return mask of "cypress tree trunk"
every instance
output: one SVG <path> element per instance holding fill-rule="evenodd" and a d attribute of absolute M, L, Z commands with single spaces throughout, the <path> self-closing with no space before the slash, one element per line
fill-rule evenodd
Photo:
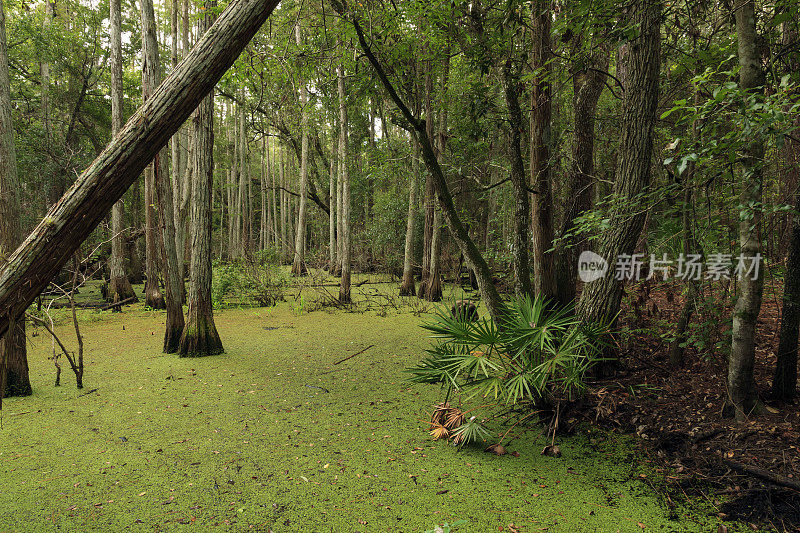
<path fill-rule="evenodd" d="M 647 189 L 650 182 L 653 135 L 659 91 L 660 3 L 650 0 L 638 0 L 630 4 L 628 11 L 629 20 L 636 26 L 635 44 L 625 58 L 623 67 L 628 73 L 629 81 L 622 104 L 620 155 L 614 183 L 615 202 L 610 211 L 610 228 L 600 239 L 599 254 L 606 259 L 611 267 L 604 277 L 587 284 L 582 293 L 577 309 L 580 316 L 588 322 L 610 323 L 618 313 L 623 291 L 622 283 L 615 278 L 614 266 L 619 256 L 633 253 L 638 238 L 643 227 L 645 212 L 640 208 L 638 196 Z"/>
<path fill-rule="evenodd" d="M 300 194 L 298 213 L 297 229 L 295 239 L 295 251 L 293 259 L 292 272 L 293 276 L 301 276 L 307 274 L 307 269 L 305 263 L 305 257 L 307 214 L 306 210 L 307 202 L 308 176 L 308 153 L 309 149 L 308 128 L 308 112 L 307 108 L 308 102 L 307 89 L 304 81 L 301 81 L 300 94 L 302 138 L 301 143 L 300 178 L 299 184 Z M 296 43 L 298 47 L 302 45 L 301 31 L 299 22 L 295 27 Z"/>
<path fill-rule="evenodd" d="M 266 147 L 266 134 L 262 139 L 261 162 L 260 189 L 260 202 L 261 215 L 259 227 L 259 249 L 263 251 L 267 246 L 268 238 L 269 216 L 270 218 L 269 205 L 267 201 L 268 175 L 268 155 Z"/>
<path fill-rule="evenodd" d="M 329 191 L 329 254 L 328 267 L 329 273 L 333 273 L 336 268 L 336 216 L 337 168 L 335 153 L 337 150 L 332 150 L 330 162 Z M 335 147 L 337 142 L 335 134 L 332 134 L 332 143 Z"/>
<path fill-rule="evenodd" d="M 212 235 L 211 190 L 213 186 L 213 111 L 213 94 L 205 98 L 200 104 L 193 119 L 195 134 L 195 183 L 192 189 L 192 235 L 191 239 L 192 255 L 190 269 L 188 320 L 181 337 L 178 352 L 181 357 L 195 357 L 222 354 L 224 350 L 214 322 L 211 293 L 211 239 Z M 207 30 L 211 25 L 213 16 L 211 12 L 216 4 L 215 0 L 207 0 L 205 5 L 206 13 L 200 29 Z"/>
<path fill-rule="evenodd" d="M 272 188 L 270 194 L 270 200 L 272 208 L 272 242 L 276 250 L 278 250 L 279 242 L 278 221 L 279 213 L 277 206 L 277 200 L 276 198 L 278 194 L 276 187 L 278 171 L 274 168 L 271 168 L 271 182 Z M 270 160 L 270 168 L 275 160 L 275 151 L 273 151 Z M 268 153 L 269 151 L 269 145 L 268 147 Z"/>
<path fill-rule="evenodd" d="M 145 171 L 145 264 L 146 275 L 145 294 L 145 302 L 151 309 L 166 309 L 166 303 L 161 292 L 158 276 L 158 262 L 157 258 L 161 240 L 158 232 L 156 206 L 156 180 L 161 169 L 156 169 L 154 160 Z M 142 91 L 144 103 L 148 100 L 152 92 L 151 84 L 155 80 L 151 79 L 152 73 L 147 70 L 155 71 L 157 67 L 152 64 L 152 53 L 158 54 L 157 48 L 153 53 L 148 50 L 149 33 L 147 27 L 149 23 L 145 18 L 146 2 L 142 2 L 141 6 L 142 12 L 142 55 L 143 59 L 142 80 Z M 154 26 L 152 38 L 156 39 Z M 152 11 L 152 4 L 149 9 Z"/>
<path fill-rule="evenodd" d="M 20 220 L 21 213 L 19 196 L 20 186 L 17 173 L 15 145 L 12 119 L 10 85 L 4 6 L 0 0 L 0 265 L 4 264 L 8 255 L 22 240 L 23 235 Z M 3 397 L 32 395 L 32 389 L 29 377 L 24 317 L 14 321 L 14 329 L 0 339 L 0 402 Z"/>
<path fill-rule="evenodd" d="M 763 287 L 763 277 L 760 270 L 756 279 L 744 274 L 738 280 L 739 296 L 733 310 L 732 344 L 729 359 L 728 378 L 727 382 L 729 404 L 734 408 L 736 420 L 744 420 L 751 415 L 760 414 L 763 407 L 758 399 L 754 375 L 756 325 L 761 306 Z M 742 258 L 748 266 L 753 261 L 760 261 L 760 229 L 762 214 L 762 168 L 765 149 L 763 139 L 750 139 L 740 160 L 740 174 L 741 186 L 740 201 L 741 209 L 739 227 L 739 238 Z M 739 82 L 741 89 L 763 97 L 764 72 L 761 67 L 757 41 L 755 6 L 753 0 L 746 0 L 735 11 L 739 67 Z"/>
<path fill-rule="evenodd" d="M 415 226 L 417 208 L 419 183 L 419 148 L 417 142 L 412 138 L 410 142 L 412 146 L 412 169 L 410 177 L 409 207 L 408 211 L 404 253 L 404 262 L 402 283 L 400 289 L 400 296 L 413 296 L 415 293 L 415 283 L 413 269 L 413 241 Z"/>
<path fill-rule="evenodd" d="M 418 290 L 418 297 L 423 298 L 427 295 L 429 281 L 435 210 L 435 189 L 432 176 L 426 173 L 425 186 L 424 207 L 425 211 L 423 241 L 423 251 L 421 280 Z M 427 138 L 433 143 L 434 137 L 434 122 L 432 101 L 433 83 L 433 77 L 431 61 L 426 61 L 426 66 L 424 84 L 424 106 L 425 122 Z"/>
<path fill-rule="evenodd" d="M 338 177 L 337 182 L 336 209 L 337 213 L 336 217 L 337 239 L 337 258 L 335 270 L 332 272 L 334 276 L 341 276 L 342 269 L 343 249 L 343 245 L 344 241 L 342 237 L 344 233 L 343 222 L 343 205 L 342 201 L 343 195 L 343 177 L 342 177 L 344 162 L 340 157 L 337 157 L 338 163 L 337 173 Z M 341 147 L 341 137 L 337 144 L 337 152 Z M 341 125 L 338 127 L 341 129 Z"/>
<path fill-rule="evenodd" d="M 342 242 L 341 251 L 341 273 L 339 299 L 340 303 L 349 303 L 351 299 L 351 251 L 350 188 L 348 166 L 348 124 L 344 78 L 344 71 L 341 62 L 337 69 L 339 104 L 340 131 L 339 142 L 339 158 L 341 163 L 342 193 L 342 233 L 340 237 Z"/>
<path fill-rule="evenodd" d="M 124 217 L 124 200 L 119 200 L 112 209 L 112 248 L 109 263 L 110 278 L 109 285 L 108 299 L 113 302 L 134 298 L 134 302 L 138 300 L 125 271 L 124 264 L 126 235 Z M 110 49 L 111 99 L 111 120 L 112 138 L 116 136 L 123 126 L 123 98 L 122 75 L 121 40 L 121 0 L 110 0 Z M 113 311 L 121 311 L 121 307 L 115 307 Z"/>
<path fill-rule="evenodd" d="M 178 260 L 172 184 L 168 172 L 167 163 L 168 151 L 165 146 L 156 156 L 151 166 L 154 180 L 158 205 L 158 216 L 161 232 L 163 277 L 165 282 L 165 290 L 166 324 L 163 347 L 164 353 L 173 353 L 177 351 L 184 325 L 183 306 L 183 295 L 184 291 L 182 272 L 178 265 Z M 161 72 L 154 11 L 152 0 L 140 0 L 142 13 L 143 67 L 144 102 L 148 100 L 161 81 Z"/>

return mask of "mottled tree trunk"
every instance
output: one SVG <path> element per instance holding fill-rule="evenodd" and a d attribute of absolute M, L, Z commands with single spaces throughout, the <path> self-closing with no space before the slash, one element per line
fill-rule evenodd
<path fill-rule="evenodd" d="M 586 242 L 575 235 L 575 219 L 591 209 L 592 203 L 594 164 L 595 116 L 598 102 L 604 87 L 605 72 L 608 67 L 608 54 L 601 50 L 586 59 L 587 68 L 576 70 L 571 73 L 573 81 L 574 137 L 572 148 L 572 161 L 568 176 L 568 182 L 560 244 L 557 253 L 557 265 L 555 269 L 557 288 L 557 300 L 562 305 L 573 304 L 575 299 L 578 264 L 579 246 Z"/>
<path fill-rule="evenodd" d="M 628 6 L 629 19 L 638 29 L 635 36 L 637 46 L 632 46 L 623 66 L 629 77 L 621 109 L 621 139 L 619 147 L 620 156 L 615 178 L 614 189 L 615 202 L 611 207 L 609 228 L 600 239 L 599 254 L 608 261 L 610 268 L 604 277 L 589 283 L 585 286 L 578 304 L 578 313 L 585 321 L 599 323 L 610 323 L 618 314 L 623 291 L 622 281 L 616 279 L 614 266 L 619 256 L 633 253 L 644 222 L 646 209 L 640 205 L 639 195 L 647 189 L 650 181 L 654 126 L 659 93 L 660 3 L 649 0 L 637 0 Z"/>
<path fill-rule="evenodd" d="M 514 274 L 515 291 L 518 296 L 531 295 L 532 291 L 529 264 L 529 236 L 530 206 L 528 194 L 528 181 L 526 177 L 522 153 L 522 136 L 523 130 L 522 115 L 519 102 L 519 81 L 517 76 L 511 71 L 512 67 L 509 61 L 500 68 L 504 99 L 506 104 L 511 129 L 510 136 L 511 164 L 510 177 L 513 193 L 513 220 L 514 230 L 513 235 L 512 266 Z"/>
<path fill-rule="evenodd" d="M 530 167 L 531 183 L 538 192 L 533 196 L 532 211 L 532 255 L 534 276 L 533 291 L 538 297 L 551 298 L 556 296 L 554 261 L 554 254 L 551 250 L 553 235 L 553 205 L 551 179 L 550 151 L 552 142 L 551 113 L 551 78 L 552 74 L 550 44 L 551 22 L 551 0 L 533 0 L 532 5 L 532 17 L 533 40 L 531 52 L 531 65 L 534 71 L 534 80 L 531 86 L 530 149 Z M 521 216 L 521 212 L 514 215 Z"/>
<path fill-rule="evenodd" d="M 19 194 L 20 190 L 20 183 L 18 179 L 14 135 L 12 120 L 10 84 L 4 6 L 0 0 L 0 265 L 5 264 L 10 251 L 16 248 L 22 240 L 23 235 L 20 220 L 21 214 Z M 0 398 L 14 396 L 27 396 L 33 394 L 29 377 L 24 316 L 14 321 L 14 328 L 3 336 L 0 333 Z"/>
<path fill-rule="evenodd" d="M 163 347 L 164 353 L 173 353 L 177 351 L 184 325 L 183 306 L 184 290 L 182 272 L 178 264 L 172 183 L 169 177 L 167 163 L 168 151 L 165 146 L 156 156 L 151 166 L 158 205 L 158 218 L 161 232 L 162 258 L 162 269 L 165 287 L 166 324 Z M 161 81 L 161 71 L 154 10 L 152 0 L 140 0 L 142 13 L 143 69 L 143 79 L 144 101 L 149 99 Z"/>
<path fill-rule="evenodd" d="M 341 272 L 339 298 L 340 303 L 349 303 L 351 299 L 351 242 L 350 199 L 350 188 L 348 164 L 348 123 L 344 77 L 344 67 L 340 64 L 337 69 L 339 105 L 340 133 L 339 138 L 339 158 L 341 162 L 342 196 L 342 209 L 341 213 L 342 223 L 342 232 L 339 237 L 342 242 L 341 251 Z"/>
<path fill-rule="evenodd" d="M 201 102 L 194 116 L 195 160 L 195 183 L 192 189 L 191 245 L 193 250 L 190 266 L 190 274 L 188 318 L 181 337 L 178 352 L 181 357 L 195 357 L 222 354 L 224 350 L 214 322 L 211 292 L 211 243 L 212 233 L 211 192 L 213 185 L 213 115 L 214 103 L 212 94 Z M 208 30 L 212 22 L 212 11 L 216 4 L 215 0 L 207 0 L 205 6 L 206 14 L 201 23 L 201 30 Z"/>
<path fill-rule="evenodd" d="M 745 420 L 749 415 L 759 414 L 762 407 L 758 399 L 754 374 L 756 325 L 761 306 L 763 287 L 763 277 L 760 270 L 757 276 L 741 275 L 738 281 L 738 297 L 733 312 L 732 341 L 727 379 L 729 403 L 734 407 L 736 420 Z M 761 243 L 760 238 L 762 189 L 763 183 L 762 168 L 765 149 L 763 138 L 751 138 L 739 160 L 741 188 L 740 198 L 739 235 L 741 256 L 746 264 L 760 260 Z M 741 89 L 763 97 L 764 73 L 762 69 L 757 39 L 755 4 L 754 0 L 745 0 L 735 9 L 736 29 L 738 46 L 739 82 Z"/>
<path fill-rule="evenodd" d="M 127 234 L 125 230 L 124 211 L 124 200 L 119 200 L 112 209 L 112 248 L 109 263 L 110 276 L 108 298 L 112 302 L 122 301 L 131 298 L 138 301 L 125 271 L 124 260 L 126 249 L 125 241 Z M 121 0 L 110 0 L 110 63 L 111 85 L 111 120 L 112 138 L 116 136 L 123 126 L 123 102 L 121 40 Z M 121 311 L 121 307 L 114 307 L 114 311 Z"/>
<path fill-rule="evenodd" d="M 778 399 L 791 400 L 796 396 L 798 355 L 798 335 L 800 331 L 800 191 L 795 192 L 794 209 L 791 215 L 791 229 L 784 284 L 783 304 L 779 339 L 777 353 L 777 363 L 772 386 L 773 395 Z M 781 155 L 783 160 L 783 183 L 797 185 L 800 181 L 800 142 L 795 138 L 785 140 Z M 783 22 L 782 39 L 784 45 L 788 47 L 797 41 L 798 34 L 789 22 Z M 787 62 L 791 73 L 800 73 L 800 51 L 796 50 L 787 56 Z M 795 125 L 800 127 L 800 116 L 795 121 Z"/>

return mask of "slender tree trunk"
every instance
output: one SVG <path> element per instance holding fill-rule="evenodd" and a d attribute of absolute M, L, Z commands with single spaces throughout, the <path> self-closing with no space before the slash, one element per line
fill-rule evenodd
<path fill-rule="evenodd" d="M 552 142 L 551 113 L 551 78 L 552 74 L 550 44 L 551 22 L 551 0 L 533 0 L 532 11 L 533 44 L 531 52 L 531 62 L 535 78 L 532 84 L 531 99 L 530 169 L 531 183 L 538 193 L 533 196 L 532 211 L 532 255 L 534 275 L 533 290 L 538 297 L 551 298 L 556 297 L 554 255 L 551 250 L 553 235 L 553 205 L 551 180 L 550 149 Z M 519 212 L 514 217 L 521 216 Z"/>
<path fill-rule="evenodd" d="M 124 218 L 124 200 L 119 200 L 112 209 L 112 248 L 109 263 L 110 277 L 108 299 L 113 302 L 123 301 L 133 298 L 133 302 L 138 301 L 125 271 L 124 265 L 126 233 Z M 121 38 L 121 0 L 110 0 L 110 38 L 111 108 L 112 113 L 111 120 L 112 138 L 116 136 L 123 126 L 123 98 L 122 75 Z M 115 307 L 113 311 L 121 311 L 121 307 Z"/>
<path fill-rule="evenodd" d="M 23 236 L 20 220 L 21 214 L 19 194 L 20 190 L 20 183 L 18 179 L 12 113 L 4 5 L 0 0 L 0 266 L 4 265 L 11 250 L 15 249 L 22 240 Z M 0 335 L 0 402 L 3 397 L 32 395 L 32 389 L 29 376 L 24 316 L 13 322 L 14 328 L 4 336 Z"/>
<path fill-rule="evenodd" d="M 337 157 L 338 165 L 337 173 L 338 173 L 337 185 L 336 208 L 337 213 L 336 217 L 337 231 L 337 258 L 336 267 L 333 273 L 334 276 L 341 276 L 342 269 L 343 249 L 343 245 L 344 241 L 343 237 L 344 232 L 343 221 L 343 205 L 342 201 L 343 195 L 343 169 L 345 162 L 339 157 Z M 337 152 L 341 147 L 341 138 L 337 145 Z"/>
<path fill-rule="evenodd" d="M 285 149 L 281 149 L 280 176 L 280 182 L 281 190 L 280 194 L 281 204 L 281 254 L 282 262 L 286 264 L 289 254 L 289 229 L 288 225 L 289 215 L 289 196 L 286 190 L 287 183 L 286 174 L 286 153 Z"/>
<path fill-rule="evenodd" d="M 292 274 L 299 277 L 307 273 L 305 262 L 305 257 L 307 214 L 306 212 L 308 181 L 308 153 L 309 149 L 308 118 L 308 97 L 305 82 L 301 79 L 300 96 L 302 136 L 301 145 L 300 178 L 299 185 L 300 195 L 298 211 L 297 229 L 295 239 L 295 251 L 293 259 Z M 295 27 L 296 44 L 299 48 L 302 43 L 301 31 L 299 23 Z"/>
<path fill-rule="evenodd" d="M 442 298 L 441 249 L 443 236 L 442 232 L 441 209 L 435 209 L 434 214 L 431 244 L 430 271 L 428 284 L 426 288 L 426 300 L 438 303 Z M 441 106 L 439 113 L 439 125 L 436 137 L 436 146 L 437 158 L 443 156 L 446 146 L 448 110 L 448 99 L 449 95 L 448 86 L 450 62 L 448 49 L 445 55 L 440 91 L 438 96 Z"/>
<path fill-rule="evenodd" d="M 181 337 L 178 352 L 181 357 L 194 357 L 221 354 L 224 350 L 214 322 L 211 294 L 211 243 L 212 233 L 211 192 L 213 185 L 213 146 L 214 134 L 213 130 L 214 102 L 212 93 L 201 102 L 193 119 L 195 131 L 195 183 L 192 189 L 192 257 L 190 267 L 190 274 L 188 320 Z M 201 30 L 207 31 L 211 27 L 213 18 L 212 12 L 216 4 L 215 0 L 206 0 L 205 9 L 206 14 L 201 23 Z"/>
<path fill-rule="evenodd" d="M 794 210 L 791 216 L 791 229 L 784 284 L 783 304 L 779 339 L 777 353 L 777 363 L 772 386 L 773 395 L 778 399 L 791 400 L 796 396 L 798 365 L 798 335 L 800 331 L 800 190 L 795 195 Z M 797 185 L 800 181 L 800 142 L 796 139 L 786 139 L 782 150 L 784 182 Z M 783 45 L 789 46 L 797 41 L 798 33 L 791 29 L 790 22 L 784 22 L 782 30 Z M 787 62 L 792 73 L 800 72 L 800 51 L 795 51 L 788 56 Z M 795 121 L 795 125 L 800 127 L 800 116 Z"/>
<path fill-rule="evenodd" d="M 609 62 L 608 54 L 602 50 L 591 54 L 585 61 L 588 68 L 578 69 L 571 72 L 573 81 L 574 139 L 572 147 L 572 163 L 569 171 L 566 200 L 561 236 L 561 241 L 557 253 L 557 266 L 555 270 L 557 286 L 557 300 L 562 305 L 574 304 L 578 271 L 579 246 L 585 242 L 574 235 L 576 218 L 591 209 L 592 203 L 594 165 L 595 118 L 598 102 L 604 88 L 605 75 Z M 579 43 L 574 50 L 580 50 Z"/>
<path fill-rule="evenodd" d="M 155 169 L 155 161 L 145 169 L 145 230 L 146 256 L 145 267 L 146 271 L 145 302 L 151 309 L 166 309 L 166 303 L 160 289 L 158 274 L 158 255 L 160 239 L 157 223 L 158 215 L 156 211 L 156 180 L 161 169 Z M 148 47 L 148 26 L 150 22 L 145 19 L 146 4 L 147 0 L 142 3 L 142 22 L 143 46 L 142 55 L 143 59 L 142 84 L 143 101 L 147 102 L 152 92 L 151 81 L 148 69 L 157 71 L 157 65 L 151 65 L 153 53 L 158 54 L 157 47 L 154 52 L 149 52 Z M 153 32 L 152 39 L 156 40 L 154 22 L 151 32 Z M 152 3 L 149 10 L 152 11 Z"/>
<path fill-rule="evenodd" d="M 430 270 L 435 208 L 435 188 L 432 176 L 426 174 L 425 185 L 424 207 L 425 211 L 423 241 L 423 251 L 421 281 L 418 290 L 418 297 L 423 298 L 427 295 L 430 276 Z M 431 61 L 426 61 L 424 84 L 424 108 L 426 132 L 427 137 L 432 143 L 434 140 L 434 122 L 432 101 L 433 85 L 433 74 Z M 435 156 L 436 148 L 432 146 Z"/>
<path fill-rule="evenodd" d="M 761 306 L 763 287 L 763 277 L 760 271 L 754 276 L 742 274 L 738 281 L 738 296 L 733 313 L 732 340 L 728 372 L 728 396 L 737 420 L 743 420 L 751 415 L 760 414 L 762 407 L 758 399 L 754 375 L 756 325 Z M 751 138 L 740 159 L 741 179 L 739 237 L 742 260 L 746 266 L 760 262 L 761 243 L 760 239 L 762 188 L 763 183 L 762 168 L 765 149 L 763 138 Z M 738 5 L 735 12 L 739 67 L 739 84 L 742 89 L 763 97 L 764 76 L 757 41 L 755 5 L 754 0 L 745 0 Z"/>
<path fill-rule="evenodd" d="M 339 297 L 340 303 L 348 303 L 352 300 L 350 288 L 351 282 L 351 242 L 350 199 L 350 187 L 348 165 L 348 123 L 343 65 L 340 63 L 337 69 L 339 105 L 340 131 L 339 142 L 339 158 L 341 163 L 342 195 L 342 232 L 340 236 L 342 243 L 341 250 L 342 254 L 341 265 L 342 263 Z"/>
<path fill-rule="evenodd" d="M 622 296 L 623 288 L 621 281 L 616 279 L 614 266 L 619 256 L 632 254 L 643 226 L 646 211 L 638 199 L 639 195 L 647 189 L 650 182 L 653 135 L 659 91 L 660 3 L 649 0 L 637 0 L 628 7 L 629 20 L 640 30 L 636 34 L 636 46 L 632 46 L 623 68 L 629 72 L 629 81 L 622 104 L 620 155 L 620 162 L 616 172 L 614 187 L 615 202 L 611 208 L 609 229 L 601 238 L 599 252 L 611 266 L 605 276 L 585 285 L 578 305 L 578 313 L 586 322 L 609 323 L 617 316 Z"/>
<path fill-rule="evenodd" d="M 279 172 L 276 168 L 272 168 L 271 173 L 271 179 L 272 189 L 270 195 L 270 199 L 272 207 L 273 218 L 272 219 L 272 230 L 273 244 L 277 252 L 279 249 L 279 234 L 278 229 L 279 225 L 278 222 L 279 212 L 277 206 L 277 198 L 279 194 L 276 188 L 277 180 L 277 176 Z M 272 156 L 270 160 L 271 163 L 276 162 L 275 155 L 277 148 L 272 151 Z"/>
<path fill-rule="evenodd" d="M 337 171 L 337 166 L 335 154 L 336 150 L 331 149 L 332 154 L 330 160 L 329 197 L 329 256 L 328 267 L 329 273 L 333 273 L 336 268 L 336 243 L 337 239 L 336 230 L 336 211 Z M 338 141 L 336 135 L 332 133 L 332 144 L 335 146 Z"/>
<path fill-rule="evenodd" d="M 165 282 L 166 325 L 163 348 L 165 353 L 173 353 L 177 351 L 184 325 L 183 306 L 183 295 L 184 291 L 182 272 L 178 265 L 172 182 L 169 177 L 167 163 L 168 151 L 165 147 L 156 156 L 151 166 L 158 205 L 158 218 L 161 231 L 163 277 Z M 143 69 L 144 102 L 149 100 L 161 81 L 161 71 L 154 10 L 152 0 L 140 0 L 142 13 Z"/>
<path fill-rule="evenodd" d="M 460 250 L 464 255 L 469 267 L 474 270 L 483 301 L 492 317 L 498 321 L 505 315 L 506 309 L 494 284 L 488 265 L 471 239 L 457 212 L 444 175 L 438 161 L 424 124 L 416 117 L 397 93 L 387 76 L 380 63 L 367 42 L 357 16 L 351 15 L 350 21 L 353 25 L 361 47 L 390 97 L 406 119 L 413 127 L 413 133 L 420 145 L 423 159 L 434 181 L 435 190 L 447 224 Z"/>
<path fill-rule="evenodd" d="M 267 248 L 268 238 L 269 216 L 270 218 L 269 205 L 267 201 L 268 175 L 268 165 L 266 141 L 266 134 L 262 139 L 261 162 L 260 189 L 260 207 L 261 215 L 259 227 L 259 249 L 263 251 Z"/>
<path fill-rule="evenodd" d="M 407 220 L 404 253 L 404 258 L 403 277 L 400 292 L 400 296 L 410 296 L 415 295 L 415 284 L 413 268 L 414 259 L 413 255 L 414 241 L 414 234 L 417 210 L 419 182 L 419 146 L 413 138 L 410 141 L 412 149 L 412 155 L 410 180 L 409 204 Z"/>

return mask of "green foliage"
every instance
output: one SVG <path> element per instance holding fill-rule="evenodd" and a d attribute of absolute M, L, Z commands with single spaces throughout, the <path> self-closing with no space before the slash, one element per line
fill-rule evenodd
<path fill-rule="evenodd" d="M 256 304 L 263 307 L 271 307 L 284 299 L 284 294 L 289 278 L 280 265 L 277 251 L 271 248 L 266 250 L 255 253 L 253 257 L 217 264 L 212 282 L 212 299 L 215 307 L 222 307 L 234 304 Z"/>
<path fill-rule="evenodd" d="M 499 324 L 487 317 L 474 322 L 452 316 L 440 307 L 432 321 L 421 326 L 432 334 L 435 345 L 427 350 L 428 356 L 417 365 L 407 370 L 413 383 L 445 383 L 450 390 L 466 393 L 468 399 L 479 397 L 492 402 L 492 406 L 539 407 L 544 403 L 575 399 L 585 391 L 584 377 L 593 364 L 599 360 L 607 328 L 586 325 L 572 315 L 570 308 L 554 309 L 544 300 L 525 298 L 510 301 L 505 316 Z M 473 418 L 454 431 L 463 441 L 476 440 L 484 436 L 485 429 Z"/>

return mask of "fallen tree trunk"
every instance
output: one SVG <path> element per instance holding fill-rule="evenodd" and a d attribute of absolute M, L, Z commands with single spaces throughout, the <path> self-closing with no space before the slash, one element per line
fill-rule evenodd
<path fill-rule="evenodd" d="M 93 163 L 86 169 L 71 188 L 51 209 L 48 214 L 14 253 L 0 272 L 0 337 L 6 332 L 10 321 L 20 317 L 118 200 L 180 127 L 227 70 L 278 4 L 280 0 L 233 0 L 193 49 L 156 90 L 150 99 L 133 115 L 125 126 Z"/>

